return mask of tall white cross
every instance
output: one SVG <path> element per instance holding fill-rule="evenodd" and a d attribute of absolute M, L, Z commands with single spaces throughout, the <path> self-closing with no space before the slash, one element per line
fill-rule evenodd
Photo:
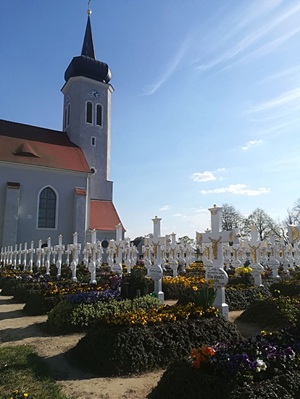
<path fill-rule="evenodd" d="M 251 253 L 250 252 L 251 260 L 250 267 L 252 270 L 252 274 L 254 278 L 255 284 L 255 285 L 260 286 L 262 285 L 262 281 L 261 276 L 264 270 L 264 269 L 260 262 L 261 260 L 261 248 L 263 244 L 259 239 L 259 236 L 257 226 L 253 225 L 252 227 L 251 225 L 251 238 L 248 243 Z"/>
<path fill-rule="evenodd" d="M 213 257 L 212 258 L 213 266 L 207 273 L 207 278 L 212 279 L 217 290 L 217 294 L 214 305 L 225 318 L 228 319 L 228 306 L 225 302 L 225 288 L 224 288 L 228 281 L 228 276 L 224 269 L 223 249 L 222 244 L 228 242 L 239 243 L 239 238 L 238 229 L 234 229 L 231 231 L 222 231 L 222 207 L 218 207 L 214 204 L 214 208 L 209 208 L 211 215 L 211 231 L 203 233 L 197 233 L 197 243 L 211 243 Z"/>
<path fill-rule="evenodd" d="M 59 235 L 58 240 L 59 240 L 58 245 L 55 245 L 54 248 L 54 252 L 57 256 L 57 260 L 55 264 L 56 265 L 57 273 L 57 278 L 59 278 L 61 274 L 62 260 L 62 256 L 65 250 L 65 246 L 63 245 L 62 244 L 62 235 Z"/>
<path fill-rule="evenodd" d="M 79 253 L 81 249 L 81 244 L 78 244 L 78 233 L 76 232 L 74 233 L 73 234 L 73 244 L 70 244 L 69 249 L 71 252 L 72 256 L 72 260 L 70 266 L 71 266 L 72 276 L 72 280 L 76 282 L 77 280 L 76 274 L 78 262 Z"/>
<path fill-rule="evenodd" d="M 158 298 L 163 305 L 164 301 L 164 294 L 162 290 L 162 282 L 163 272 L 161 264 L 162 261 L 161 256 L 161 246 L 165 245 L 166 241 L 165 237 L 161 237 L 161 218 L 156 217 L 152 219 L 153 223 L 153 237 L 145 239 L 147 245 L 148 245 L 152 248 L 153 256 L 153 260 L 154 264 L 150 266 L 149 271 L 149 276 L 153 279 L 154 283 L 154 291 Z"/>

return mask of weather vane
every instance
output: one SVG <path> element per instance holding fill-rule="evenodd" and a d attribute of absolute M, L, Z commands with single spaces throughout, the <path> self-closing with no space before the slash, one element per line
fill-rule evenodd
<path fill-rule="evenodd" d="M 90 6 L 91 0 L 88 0 L 88 10 L 87 11 L 88 15 L 91 15 L 92 11 L 91 12 Z"/>

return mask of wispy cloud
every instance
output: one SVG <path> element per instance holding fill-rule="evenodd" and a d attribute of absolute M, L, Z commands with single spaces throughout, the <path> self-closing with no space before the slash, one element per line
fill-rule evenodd
<path fill-rule="evenodd" d="M 244 151 L 248 151 L 250 148 L 255 147 L 256 147 L 262 144 L 262 140 L 260 139 L 258 140 L 254 140 L 248 141 L 243 147 L 242 145 L 242 150 Z"/>
<path fill-rule="evenodd" d="M 236 62 L 236 57 L 245 56 L 245 52 L 258 43 L 281 24 L 292 17 L 300 11 L 300 3 L 292 6 L 280 15 L 276 15 L 273 19 L 268 18 L 268 22 L 264 25 L 260 23 L 260 28 L 255 24 L 253 23 L 252 32 L 248 33 L 241 39 L 235 43 L 231 43 L 232 46 L 216 57 L 211 59 L 210 61 L 201 63 L 197 68 L 198 70 L 203 71 L 208 70 L 216 66 L 232 61 Z M 261 43 L 260 47 L 264 47 L 264 52 L 268 52 L 284 42 L 294 35 L 299 32 L 299 28 L 295 28 L 284 35 L 281 34 L 277 39 L 272 38 L 268 43 Z M 256 48 L 253 54 L 259 52 Z"/>
<path fill-rule="evenodd" d="M 182 60 L 184 59 L 187 52 L 190 48 L 192 44 L 192 33 L 189 33 L 179 47 L 177 52 L 166 67 L 164 72 L 155 83 L 149 84 L 144 87 L 144 95 L 152 95 L 173 75 L 180 65 Z"/>
<path fill-rule="evenodd" d="M 211 194 L 217 194 L 228 193 L 236 195 L 252 196 L 256 196 L 269 193 L 271 189 L 264 187 L 263 187 L 256 189 L 251 189 L 245 184 L 233 184 L 231 185 L 226 186 L 228 187 L 224 187 L 208 190 L 201 190 L 200 193 L 204 195 Z"/>
<path fill-rule="evenodd" d="M 294 102 L 296 102 L 296 106 L 300 98 L 300 87 L 291 90 L 283 93 L 279 96 L 275 97 L 274 98 L 256 105 L 249 108 L 248 113 L 256 113 L 269 111 L 283 106 L 289 105 Z"/>

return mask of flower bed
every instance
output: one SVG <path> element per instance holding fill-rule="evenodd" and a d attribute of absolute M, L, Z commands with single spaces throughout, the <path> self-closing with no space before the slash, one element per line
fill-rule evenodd
<path fill-rule="evenodd" d="M 152 325 L 135 326 L 108 324 L 102 321 L 98 321 L 69 353 L 70 357 L 77 365 L 102 376 L 124 375 L 140 373 L 159 368 L 165 367 L 173 361 L 187 355 L 193 346 L 222 340 L 226 342 L 236 341 L 241 337 L 235 326 L 222 317 L 210 316 L 205 318 L 203 314 L 199 319 L 189 319 L 165 322 Z"/>
<path fill-rule="evenodd" d="M 299 357 L 300 343 L 299 329 L 293 328 L 289 330 L 283 330 L 270 334 L 266 333 L 250 339 L 225 345 L 218 345 L 205 352 L 201 361 L 196 361 L 196 353 L 202 353 L 201 349 L 194 351 L 192 360 L 188 359 L 172 364 L 165 373 L 156 387 L 148 397 L 150 399 L 179 399 L 185 397 L 191 399 L 206 398 L 210 399 L 273 398 L 295 399 L 299 397 L 300 387 Z"/>
<path fill-rule="evenodd" d="M 78 303 L 74 300 L 77 295 L 66 297 L 64 301 L 61 302 L 51 310 L 48 316 L 47 325 L 48 329 L 52 332 L 62 334 L 87 330 L 96 320 L 101 320 L 110 318 L 114 321 L 119 319 L 115 315 L 123 313 L 128 315 L 131 314 L 135 314 L 137 310 L 143 310 L 147 312 L 151 309 L 161 307 L 160 301 L 156 298 L 149 296 L 142 297 L 131 300 L 118 300 L 112 299 L 108 301 L 97 301 L 93 303 Z"/>

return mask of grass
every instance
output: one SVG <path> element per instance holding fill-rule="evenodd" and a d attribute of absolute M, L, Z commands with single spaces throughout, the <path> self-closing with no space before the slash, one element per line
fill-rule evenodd
<path fill-rule="evenodd" d="M 32 346 L 24 345 L 20 345 L 18 346 L 8 346 L 0 348 L 0 399 L 18 399 L 22 398 L 35 399 L 47 399 L 51 398 L 60 399 L 72 399 L 64 395 L 59 387 L 54 381 L 49 378 L 49 371 L 41 358 L 36 353 Z"/>

